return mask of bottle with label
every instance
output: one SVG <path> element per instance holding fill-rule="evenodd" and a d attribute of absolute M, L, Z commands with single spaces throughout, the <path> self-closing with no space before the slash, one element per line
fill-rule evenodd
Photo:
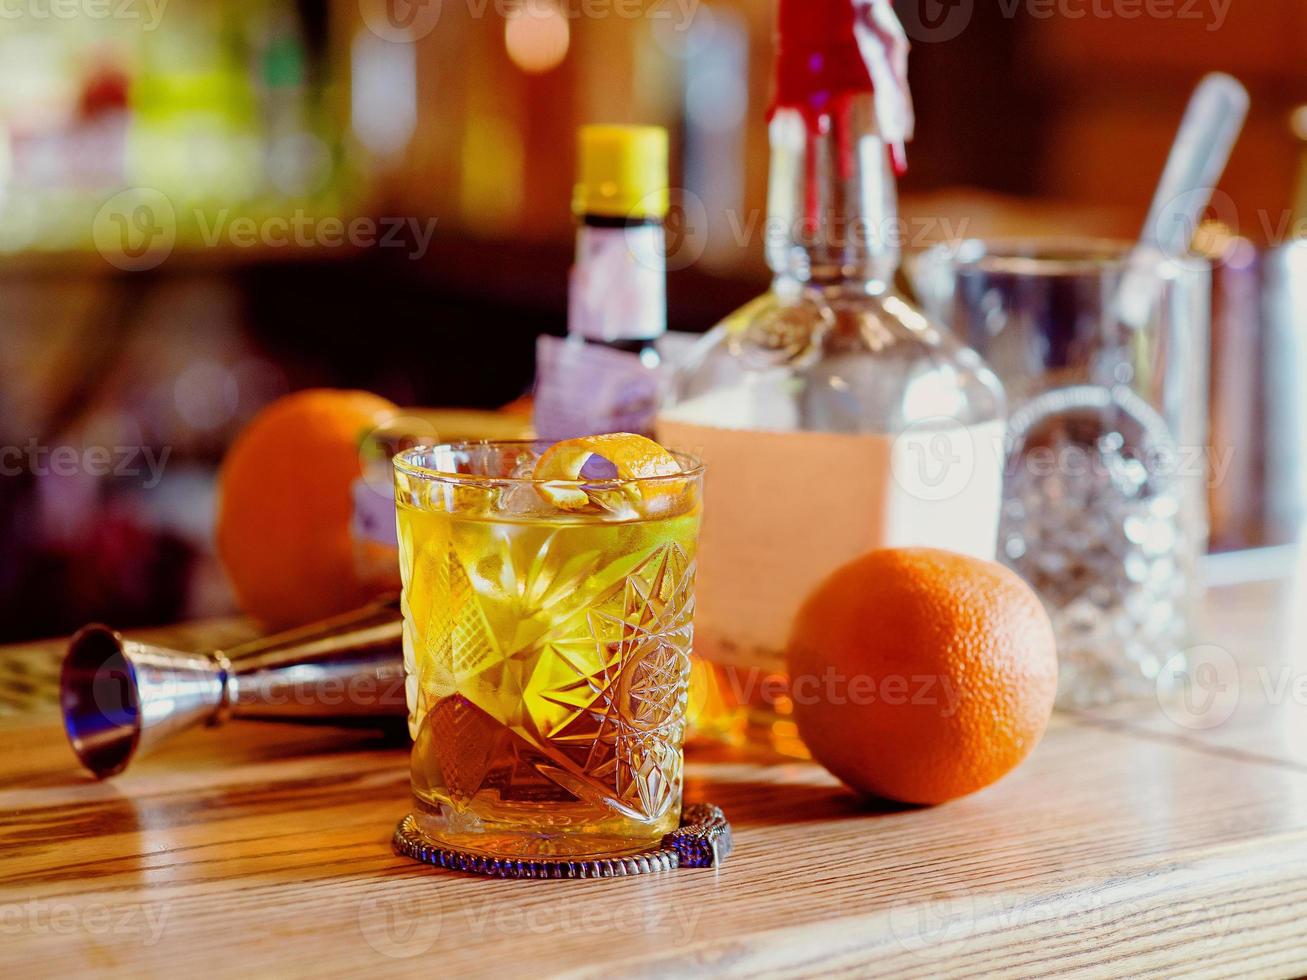
<path fill-rule="evenodd" d="M 887 0 L 781 0 L 776 96 L 768 130 L 772 149 L 766 247 L 773 287 L 710 331 L 676 368 L 671 395 L 657 422 L 660 442 L 701 454 L 707 465 L 705 512 L 697 577 L 694 712 L 698 733 L 731 741 L 763 741 L 784 752 L 802 753 L 790 715 L 799 687 L 789 688 L 784 659 L 791 624 L 803 600 L 834 568 L 875 547 L 934 546 L 993 559 L 1000 511 L 1005 400 L 1001 384 L 979 357 L 893 290 L 903 232 L 897 216 L 895 175 L 912 122 L 906 86 L 906 40 Z"/>
<path fill-rule="evenodd" d="M 663 224 L 668 210 L 668 137 L 664 128 L 640 126 L 585 126 L 579 133 L 579 176 L 572 207 L 578 221 L 576 259 L 569 285 L 568 337 L 542 336 L 538 343 L 534 426 L 543 440 L 621 431 L 652 435 L 655 415 L 662 397 L 658 340 L 666 331 L 665 241 Z"/>

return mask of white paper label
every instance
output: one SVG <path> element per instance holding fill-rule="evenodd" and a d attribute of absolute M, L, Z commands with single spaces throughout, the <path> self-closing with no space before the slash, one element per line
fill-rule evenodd
<path fill-rule="evenodd" d="M 653 339 L 666 332 L 665 232 L 660 224 L 643 224 L 622 228 L 583 227 L 578 231 L 577 260 L 570 276 L 568 322 L 569 333 L 600 341 Z"/>
<path fill-rule="evenodd" d="M 804 599 L 836 568 L 867 551 L 879 547 L 928 546 L 994 559 L 1001 502 L 1004 422 L 969 427 L 936 423 L 914 428 L 898 436 L 724 429 L 664 416 L 658 419 L 658 438 L 667 446 L 699 455 L 706 463 L 704 519 L 701 534 L 696 590 L 696 637 L 704 637 L 700 648 L 709 658 L 729 659 L 722 650 L 744 651 L 749 662 L 737 665 L 779 669 L 792 622 Z"/>

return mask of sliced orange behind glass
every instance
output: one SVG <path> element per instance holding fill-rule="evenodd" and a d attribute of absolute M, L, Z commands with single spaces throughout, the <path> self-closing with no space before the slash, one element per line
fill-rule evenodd
<path fill-rule="evenodd" d="M 579 510 L 591 504 L 590 497 L 578 483 L 583 480 L 582 470 L 593 457 L 605 458 L 616 470 L 616 482 L 675 476 L 683 471 L 673 455 L 657 443 L 643 436 L 627 433 L 616 433 L 583 437 L 557 442 L 541 455 L 534 468 L 533 479 L 539 481 L 538 492 L 550 504 L 566 510 Z M 638 487 L 638 497 L 645 505 L 672 499 L 684 491 L 684 481 L 658 480 L 647 487 Z"/>

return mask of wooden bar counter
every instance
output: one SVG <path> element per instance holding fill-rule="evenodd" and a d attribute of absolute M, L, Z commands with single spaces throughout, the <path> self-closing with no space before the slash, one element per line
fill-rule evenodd
<path fill-rule="evenodd" d="M 1233 667 L 1206 690 L 1219 700 L 1190 716 L 1150 703 L 1059 716 L 1025 765 L 988 791 L 930 810 L 860 802 L 813 763 L 755 761 L 710 749 L 689 754 L 687 799 L 720 803 L 735 826 L 736 852 L 722 867 L 612 880 L 500 881 L 435 870 L 393 855 L 389 836 L 408 806 L 407 753 L 356 733 L 244 722 L 185 734 L 111 781 L 99 783 L 78 769 L 46 695 L 63 646 L 56 642 L 0 650 L 9 705 L 0 727 L 0 961 L 14 977 L 115 970 L 145 976 L 505 975 L 654 976 L 716 974 L 732 976 L 1010 974 L 1296 975 L 1307 970 L 1307 609 L 1291 556 L 1235 557 L 1208 566 L 1213 582 L 1197 637 L 1203 662 Z M 245 628 L 229 622 L 156 631 L 153 638 L 192 647 L 229 642 Z"/>

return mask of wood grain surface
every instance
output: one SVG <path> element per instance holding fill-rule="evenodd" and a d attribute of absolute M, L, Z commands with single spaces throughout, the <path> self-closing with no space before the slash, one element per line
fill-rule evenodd
<path fill-rule="evenodd" d="M 0 722 L 0 960 L 14 976 L 110 971 L 146 975 L 420 975 L 727 976 L 1003 974 L 1289 976 L 1307 972 L 1307 751 L 1289 737 L 1305 709 L 1247 701 L 1220 724 L 1195 730 L 1151 705 L 1059 718 L 1029 761 L 1008 778 L 980 794 L 929 810 L 858 801 L 816 765 L 756 760 L 702 749 L 689 755 L 687 797 L 722 804 L 736 828 L 737 852 L 719 869 L 600 881 L 496 881 L 441 872 L 392 855 L 388 836 L 408 805 L 406 751 L 361 734 L 243 722 L 187 733 L 111 782 L 97 783 L 78 769 L 49 708 Z M 1210 638 L 1225 638 L 1244 673 L 1281 657 L 1276 608 L 1291 608 L 1292 580 L 1217 589 L 1209 602 Z M 225 643 L 243 627 L 228 623 L 171 635 L 197 648 L 226 631 Z"/>

